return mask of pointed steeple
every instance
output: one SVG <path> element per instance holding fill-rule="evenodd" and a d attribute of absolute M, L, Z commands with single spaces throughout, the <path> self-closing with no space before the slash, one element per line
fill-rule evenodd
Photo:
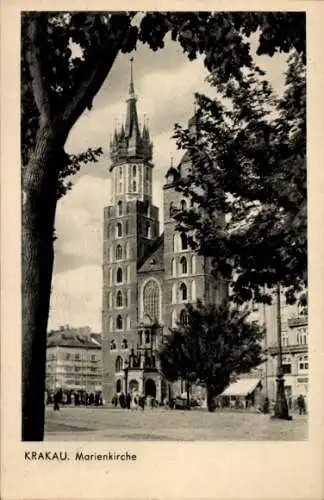
<path fill-rule="evenodd" d="M 132 139 L 132 150 L 137 148 L 139 145 L 140 134 L 136 104 L 137 99 L 136 98 L 134 89 L 133 72 L 133 57 L 130 61 L 131 63 L 131 74 L 129 90 L 129 96 L 127 100 L 126 122 L 125 125 L 125 134 L 128 139 Z"/>

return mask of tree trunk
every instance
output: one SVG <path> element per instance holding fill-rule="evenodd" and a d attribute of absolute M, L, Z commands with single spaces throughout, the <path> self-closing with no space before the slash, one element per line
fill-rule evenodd
<path fill-rule="evenodd" d="M 57 199 L 58 165 L 54 165 L 54 158 L 60 150 L 54 138 L 54 132 L 50 126 L 45 126 L 39 132 L 35 149 L 28 164 L 24 169 L 23 188 L 22 231 L 22 441 L 42 441 L 44 434 L 46 354 L 47 332 L 47 326 L 49 311 L 52 273 L 54 260 L 53 241 L 53 232 Z"/>
<path fill-rule="evenodd" d="M 187 379 L 185 386 L 186 388 L 186 394 L 187 400 L 186 404 L 187 406 L 187 410 L 190 410 L 191 409 L 190 398 L 190 383 Z"/>
<path fill-rule="evenodd" d="M 214 412 L 216 407 L 215 402 L 215 391 L 213 386 L 209 385 L 207 385 L 207 407 L 209 412 Z"/>

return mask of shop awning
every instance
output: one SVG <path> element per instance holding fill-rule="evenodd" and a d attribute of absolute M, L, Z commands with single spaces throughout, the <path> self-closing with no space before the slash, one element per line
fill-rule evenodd
<path fill-rule="evenodd" d="M 229 385 L 221 394 L 221 396 L 247 396 L 253 392 L 256 388 L 260 382 L 260 379 L 253 378 L 250 379 L 244 379 L 238 380 Z"/>

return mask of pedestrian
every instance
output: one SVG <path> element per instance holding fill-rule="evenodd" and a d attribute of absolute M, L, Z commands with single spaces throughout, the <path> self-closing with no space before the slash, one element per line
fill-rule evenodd
<path fill-rule="evenodd" d="M 142 394 L 139 398 L 139 405 L 142 409 L 144 412 L 145 402 L 145 396 Z"/>
<path fill-rule="evenodd" d="M 122 391 L 119 397 L 119 403 L 121 408 L 125 408 L 125 396 L 123 392 Z"/>
<path fill-rule="evenodd" d="M 60 401 L 60 393 L 58 392 L 57 391 L 54 395 L 54 405 L 53 407 L 54 411 L 59 411 L 60 409 L 59 403 Z"/>
<path fill-rule="evenodd" d="M 126 405 L 127 409 L 130 409 L 131 403 L 131 396 L 128 392 L 126 395 Z"/>
<path fill-rule="evenodd" d="M 305 400 L 303 396 L 304 395 L 299 395 L 297 399 L 297 403 L 299 414 L 301 415 L 306 413 L 306 409 Z"/>

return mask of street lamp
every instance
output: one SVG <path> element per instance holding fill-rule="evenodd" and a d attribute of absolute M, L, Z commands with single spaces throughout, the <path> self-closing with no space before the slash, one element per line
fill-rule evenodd
<path fill-rule="evenodd" d="M 278 351 L 277 364 L 277 379 L 276 398 L 274 410 L 274 415 L 270 417 L 273 419 L 292 420 L 292 418 L 289 414 L 287 401 L 285 395 L 284 380 L 282 364 L 282 349 L 281 326 L 281 317 L 280 294 L 280 284 L 278 283 L 276 288 L 277 302 L 276 306 L 277 332 Z"/>
<path fill-rule="evenodd" d="M 128 390 L 128 375 L 129 365 L 128 361 L 126 361 L 124 362 L 125 366 L 124 368 L 125 378 L 125 394 L 127 394 Z"/>

